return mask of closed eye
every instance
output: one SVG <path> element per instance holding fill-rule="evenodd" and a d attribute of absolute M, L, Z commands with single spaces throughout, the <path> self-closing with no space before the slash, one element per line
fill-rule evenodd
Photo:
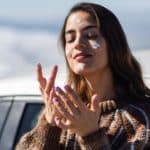
<path fill-rule="evenodd" d="M 97 34 L 93 33 L 89 33 L 85 36 L 89 39 L 95 39 L 99 36 Z"/>
<path fill-rule="evenodd" d="M 75 39 L 75 37 L 73 35 L 69 34 L 68 33 L 65 37 L 65 39 L 66 43 L 70 43 L 74 41 Z"/>

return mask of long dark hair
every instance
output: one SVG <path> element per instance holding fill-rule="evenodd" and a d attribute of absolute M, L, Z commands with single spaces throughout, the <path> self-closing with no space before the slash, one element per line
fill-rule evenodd
<path fill-rule="evenodd" d="M 65 19 L 63 27 L 61 32 L 60 39 L 62 48 L 65 49 L 65 29 L 67 20 L 69 16 L 73 13 L 77 11 L 84 11 L 90 13 L 91 17 L 97 22 L 100 23 L 100 32 L 105 39 L 107 44 L 108 51 L 109 65 L 111 69 L 114 82 L 115 90 L 116 97 L 122 100 L 129 101 L 130 103 L 134 103 L 145 99 L 146 95 L 150 95 L 150 91 L 143 81 L 142 73 L 140 65 L 132 54 L 130 49 L 124 32 L 117 17 L 109 10 L 106 8 L 100 5 L 92 3 L 79 3 L 72 7 L 72 8 Z M 66 61 L 68 70 L 68 83 L 74 86 L 75 90 L 85 99 L 90 96 L 89 93 L 87 85 L 85 80 L 84 77 L 78 75 L 73 72 Z"/>

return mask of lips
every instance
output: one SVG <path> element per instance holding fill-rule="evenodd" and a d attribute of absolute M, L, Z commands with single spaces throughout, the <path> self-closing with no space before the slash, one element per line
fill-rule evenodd
<path fill-rule="evenodd" d="M 83 53 L 78 53 L 72 58 L 78 61 L 81 61 L 91 57 L 92 55 L 93 54 Z"/>

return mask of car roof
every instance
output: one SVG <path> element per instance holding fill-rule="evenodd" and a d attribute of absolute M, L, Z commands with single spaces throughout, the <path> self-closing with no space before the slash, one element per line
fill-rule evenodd
<path fill-rule="evenodd" d="M 42 104 L 42 100 L 41 95 L 35 94 L 16 94 L 12 95 L 1 95 L 0 98 L 0 102 L 9 101 L 18 101 L 33 102 L 41 102 Z"/>

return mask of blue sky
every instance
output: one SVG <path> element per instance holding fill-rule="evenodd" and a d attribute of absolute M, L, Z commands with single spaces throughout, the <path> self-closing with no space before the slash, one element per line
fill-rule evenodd
<path fill-rule="evenodd" d="M 0 0 L 0 49 L 1 53 L 0 58 L 0 78 L 8 76 L 17 73 L 24 73 L 28 68 L 32 70 L 26 72 L 34 71 L 33 67 L 39 62 L 41 62 L 46 65 L 50 65 L 50 61 L 54 62 L 53 58 L 56 61 L 56 57 L 48 58 L 52 56 L 47 55 L 47 51 L 49 54 L 49 50 L 53 50 L 57 49 L 55 41 L 57 36 L 56 32 L 59 32 L 64 19 L 67 13 L 71 6 L 78 2 L 81 2 L 81 0 Z M 123 27 L 130 45 L 132 49 L 150 49 L 150 41 L 149 43 L 150 35 L 150 0 L 85 0 L 92 2 L 99 3 L 112 10 L 119 19 Z M 23 27 L 25 22 L 29 25 L 29 28 L 20 30 L 20 26 Z M 32 22 L 36 22 L 33 26 L 34 30 L 27 30 L 32 27 Z M 144 60 L 148 63 L 149 58 L 144 56 Z M 41 24 L 44 24 L 44 30 L 41 30 Z M 56 31 L 52 33 L 55 28 L 57 25 Z M 35 56 L 32 58 L 28 57 L 30 56 Z M 59 62 L 59 56 L 57 59 Z M 8 26 L 6 25 L 11 24 Z"/>
<path fill-rule="evenodd" d="M 32 25 L 33 22 L 33 28 L 36 29 L 36 26 L 38 29 L 41 24 L 43 28 L 47 30 L 47 29 L 55 32 L 60 31 L 61 26 L 66 15 L 69 10 L 75 3 L 79 2 L 83 2 L 83 0 L 0 0 L 0 26 L 4 25 L 5 26 L 7 25 L 12 26 L 17 24 L 17 30 L 21 26 L 25 24 L 29 25 L 30 29 Z M 140 47 L 149 48 L 150 46 L 149 42 L 150 36 L 150 0 L 86 0 L 87 2 L 91 2 L 98 3 L 104 6 L 113 11 L 120 21 L 124 29 L 125 33 L 127 33 L 127 38 L 129 38 L 129 41 L 134 48 L 135 46 L 133 45 L 137 45 L 136 47 Z M 137 44 L 140 43 L 142 44 Z M 142 46 L 137 46 L 140 45 Z"/>
<path fill-rule="evenodd" d="M 80 0 L 0 0 L 0 16 L 1 18 L 5 18 L 17 20 L 43 20 L 48 20 L 46 19 L 53 20 L 62 19 L 66 14 L 68 10 L 74 3 L 82 1 Z M 99 3 L 111 9 L 115 12 L 118 13 L 122 12 L 134 13 L 136 14 L 138 12 L 142 14 L 149 14 L 150 17 L 150 1 L 148 0 L 144 0 L 140 1 L 136 0 L 125 0 L 127 1 L 119 0 L 112 0 L 114 1 L 106 0 L 86 0 L 89 1 Z"/>

